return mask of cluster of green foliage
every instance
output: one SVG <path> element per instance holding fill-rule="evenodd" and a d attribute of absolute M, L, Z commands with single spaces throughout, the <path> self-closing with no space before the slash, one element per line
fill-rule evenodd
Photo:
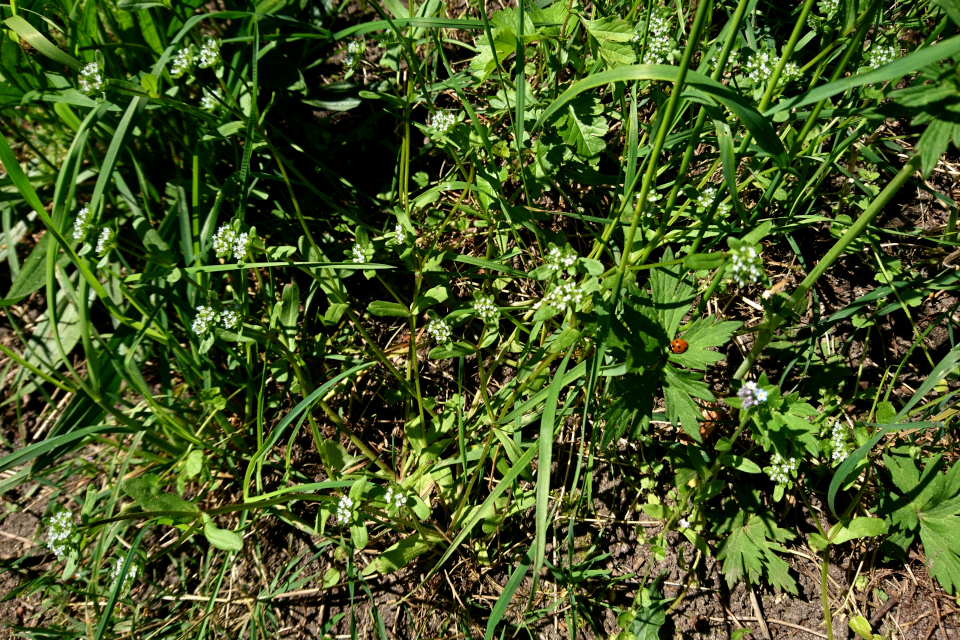
<path fill-rule="evenodd" d="M 805 543 L 820 560 L 827 636 L 833 637 L 827 575 L 832 550 L 857 539 L 880 549 L 879 561 L 898 562 L 920 542 L 931 574 L 952 595 L 960 588 L 960 479 L 952 437 L 959 346 L 953 337 L 935 353 L 924 339 L 953 316 L 958 302 L 918 327 L 925 293 L 958 288 L 940 257 L 905 264 L 887 251 L 890 242 L 955 247 L 956 204 L 924 183 L 960 132 L 959 10 L 954 1 L 807 0 L 795 6 L 752 0 L 701 0 L 697 2 L 540 0 L 494 11 L 433 0 L 344 3 L 269 0 L 214 12 L 198 0 L 26 0 L 5 6 L 0 60 L 2 260 L 11 280 L 0 303 L 17 342 L 3 346 L 7 402 L 18 417 L 43 398 L 44 429 L 35 433 L 22 422 L 3 434 L 0 491 L 49 490 L 40 542 L 51 550 L 49 571 L 24 581 L 8 598 L 38 593 L 54 604 L 44 625 L 67 635 L 167 637 L 260 636 L 277 631 L 284 595 L 308 587 L 369 598 L 376 577 L 419 563 L 427 580 L 459 558 L 511 569 L 495 605 L 466 595 L 466 611 L 443 613 L 466 634 L 482 619 L 487 639 L 563 611 L 569 629 L 601 627 L 599 610 L 615 606 L 622 639 L 653 638 L 683 597 L 664 599 L 651 561 L 642 576 L 615 575 L 596 543 L 584 550 L 576 526 L 595 515 L 597 471 L 625 447 L 634 462 L 619 481 L 638 490 L 631 507 L 663 522 L 656 536 L 636 535 L 654 561 L 682 540 L 691 581 L 712 555 L 731 588 L 742 581 L 798 593 L 783 545 Z M 886 229 L 878 217 L 907 184 L 925 190 L 951 213 L 939 230 Z M 907 318 L 913 345 L 879 373 L 846 365 L 852 345 L 870 345 L 891 315 Z M 271 521 L 310 539 L 302 554 L 246 583 L 235 574 L 239 557 L 258 567 L 271 544 L 257 535 Z M 817 281 L 842 258 L 868 274 L 869 291 L 825 317 Z M 377 609 L 361 621 L 352 606 L 323 622 L 322 634 L 341 621 L 355 638 L 361 622 L 388 637 Z M 631 605 L 613 605 L 594 589 L 630 578 L 643 583 Z M 770 255 L 795 265 L 796 282 L 772 287 Z M 238 584 L 249 612 L 238 625 L 220 615 Z M 813 496 L 829 505 L 829 521 L 803 530 Z M 919 365 L 921 382 L 909 398 L 894 393 Z M 744 297 L 763 313 L 759 322 L 732 303 Z M 886 137 L 879 125 L 893 115 L 904 129 Z M 853 619 L 854 632 L 874 638 L 866 619 Z M 4 564 L 22 572 L 27 556 Z M 561 542 L 548 562 L 547 539 Z"/>

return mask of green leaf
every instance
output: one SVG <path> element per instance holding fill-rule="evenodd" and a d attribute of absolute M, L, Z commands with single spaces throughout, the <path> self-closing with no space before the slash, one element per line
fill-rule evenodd
<path fill-rule="evenodd" d="M 653 587 L 649 587 L 641 597 L 641 605 L 634 610 L 634 616 L 627 629 L 637 640 L 659 640 L 661 627 L 666 623 L 666 614 L 661 597 L 653 591 Z"/>
<path fill-rule="evenodd" d="M 151 98 L 159 98 L 159 86 L 157 78 L 155 75 L 148 73 L 142 76 L 140 82 L 141 85 Z"/>
<path fill-rule="evenodd" d="M 837 523 L 831 531 L 830 542 L 835 545 L 841 544 L 850 540 L 863 538 L 876 537 L 885 534 L 887 530 L 887 523 L 881 518 L 858 517 L 847 523 Z"/>
<path fill-rule="evenodd" d="M 699 421 L 702 416 L 700 408 L 692 398 L 695 397 L 710 402 L 716 401 L 709 387 L 694 372 L 679 371 L 667 365 L 664 369 L 663 386 L 666 418 L 674 425 L 681 427 L 685 433 L 697 442 L 701 442 Z"/>
<path fill-rule="evenodd" d="M 712 253 L 703 253 L 689 254 L 684 257 L 683 266 L 687 269 L 696 271 L 697 270 L 713 269 L 717 268 L 723 264 L 725 260 L 725 255 L 721 252 L 716 252 Z"/>
<path fill-rule="evenodd" d="M 296 282 L 289 282 L 284 288 L 281 297 L 278 319 L 281 331 L 288 347 L 292 346 L 296 340 L 300 301 L 299 289 Z"/>
<path fill-rule="evenodd" d="M 371 315 L 379 317 L 408 317 L 410 313 L 406 306 L 395 302 L 381 301 L 373 301 L 368 305 L 367 310 Z"/>
<path fill-rule="evenodd" d="M 576 99 L 565 105 L 563 116 L 557 123 L 564 142 L 575 149 L 576 153 L 583 158 L 590 159 L 600 154 L 605 148 L 605 143 L 603 139 L 608 130 L 607 120 L 602 116 L 603 108 L 597 96 L 589 96 Z"/>
<path fill-rule="evenodd" d="M 223 551 L 238 552 L 242 550 L 243 546 L 243 541 L 241 536 L 232 530 L 222 529 L 218 528 L 208 515 L 204 514 L 203 519 L 204 520 L 203 531 L 204 535 L 212 546 Z"/>
<path fill-rule="evenodd" d="M 733 334 L 742 326 L 742 322 L 734 321 L 720 321 L 715 315 L 696 319 L 681 336 L 688 344 L 687 350 L 681 354 L 670 353 L 669 360 L 688 368 L 705 370 L 709 365 L 726 359 L 724 355 L 713 351 L 708 351 L 709 348 L 722 346 L 728 342 Z"/>
<path fill-rule="evenodd" d="M 78 72 L 82 67 L 82 63 L 59 49 L 24 19 L 19 16 L 13 16 L 4 20 L 4 24 L 39 52 L 59 64 L 69 67 Z"/>
<path fill-rule="evenodd" d="M 431 359 L 445 359 L 469 355 L 475 352 L 475 346 L 465 342 L 452 342 L 444 345 L 434 347 L 428 354 Z"/>
<path fill-rule="evenodd" d="M 122 488 L 125 493 L 140 505 L 144 511 L 153 512 L 182 512 L 199 514 L 200 510 L 195 504 L 171 494 L 162 492 L 159 487 L 159 478 L 151 474 L 141 477 L 128 479 L 123 483 Z M 184 518 L 189 521 L 191 517 L 185 515 L 177 517 L 177 519 Z"/>
<path fill-rule="evenodd" d="M 782 549 L 777 542 L 789 539 L 793 535 L 775 525 L 771 519 L 754 514 L 748 515 L 742 511 L 738 511 L 734 520 L 734 525 L 727 538 L 721 543 L 717 558 L 723 562 L 723 573 L 728 584 L 732 588 L 741 581 L 747 580 L 752 584 L 758 584 L 764 575 L 775 586 L 797 595 L 797 586 L 795 580 L 788 573 L 788 564 L 774 553 Z"/>
<path fill-rule="evenodd" d="M 399 541 L 384 551 L 378 556 L 360 573 L 365 577 L 375 573 L 386 574 L 392 573 L 405 566 L 417 557 L 433 548 L 434 543 L 424 538 L 423 534 L 417 532 Z"/>

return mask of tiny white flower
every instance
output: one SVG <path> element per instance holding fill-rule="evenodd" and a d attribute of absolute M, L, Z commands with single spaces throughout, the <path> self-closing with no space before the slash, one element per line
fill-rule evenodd
<path fill-rule="evenodd" d="M 250 239 L 248 232 L 242 232 L 236 235 L 233 245 L 233 250 L 234 256 L 237 261 L 241 261 L 246 255 Z"/>
<path fill-rule="evenodd" d="M 220 104 L 219 100 L 222 95 L 221 91 L 218 88 L 211 92 L 205 89 L 204 88 L 200 101 L 201 108 L 208 111 L 214 111 Z"/>
<path fill-rule="evenodd" d="M 452 112 L 439 111 L 433 116 L 432 125 L 439 135 L 446 135 L 451 130 L 455 123 L 455 116 Z"/>
<path fill-rule="evenodd" d="M 406 498 L 402 491 L 393 487 L 389 487 L 385 499 L 388 510 L 399 510 L 406 505 Z"/>
<path fill-rule="evenodd" d="M 569 280 L 560 280 L 557 286 L 545 296 L 542 301 L 545 304 L 559 309 L 563 309 L 569 306 L 574 308 L 582 301 L 583 295 L 581 287 L 571 279 Z"/>
<path fill-rule="evenodd" d="M 544 263 L 550 271 L 557 272 L 573 266 L 579 258 L 576 252 L 566 246 L 562 249 L 557 247 L 552 247 L 547 253 Z"/>
<path fill-rule="evenodd" d="M 228 330 L 233 330 L 239 328 L 242 319 L 240 314 L 239 307 L 235 304 L 231 304 L 224 309 L 220 315 L 223 327 Z"/>
<path fill-rule="evenodd" d="M 678 526 L 685 529 L 690 528 L 690 523 L 687 519 L 682 518 L 678 520 Z"/>
<path fill-rule="evenodd" d="M 105 84 L 102 71 L 95 61 L 87 64 L 81 69 L 79 77 L 79 84 L 81 92 L 92 94 L 103 91 Z"/>
<path fill-rule="evenodd" d="M 217 312 L 211 307 L 203 305 L 197 307 L 197 314 L 192 325 L 193 332 L 197 335 L 202 336 L 208 333 L 212 326 L 217 322 L 218 316 Z"/>
<path fill-rule="evenodd" d="M 447 343 L 451 340 L 452 332 L 448 324 L 442 319 L 437 318 L 429 321 L 426 328 L 427 333 L 440 345 Z"/>
<path fill-rule="evenodd" d="M 77 530 L 72 513 L 66 510 L 60 510 L 49 519 L 47 529 L 47 545 L 50 550 L 58 559 L 62 559 L 67 552 L 71 539 Z"/>
<path fill-rule="evenodd" d="M 775 453 L 771 459 L 771 469 L 768 473 L 772 480 L 779 485 L 787 485 L 791 479 L 791 474 L 797 470 L 798 466 L 798 461 L 793 456 L 788 460 L 784 458 L 778 453 Z"/>
<path fill-rule="evenodd" d="M 738 286 L 744 287 L 760 281 L 765 274 L 763 267 L 763 261 L 756 249 L 751 246 L 742 246 L 731 251 L 730 260 L 730 276 Z"/>
<path fill-rule="evenodd" d="M 343 496 L 338 502 L 336 510 L 336 520 L 341 525 L 348 525 L 353 515 L 353 508 L 354 504 L 352 499 L 348 496 Z"/>
<path fill-rule="evenodd" d="M 99 235 L 96 247 L 96 252 L 101 255 L 112 249 L 114 234 L 113 230 L 109 227 L 104 227 Z"/>
<path fill-rule="evenodd" d="M 192 65 L 192 56 L 188 47 L 182 47 L 172 59 L 169 71 L 172 78 L 179 78 L 189 71 Z"/>
<path fill-rule="evenodd" d="M 220 60 L 220 46 L 217 40 L 211 37 L 206 36 L 200 49 L 199 54 L 199 62 L 198 66 L 201 68 L 209 68 L 218 64 Z"/>
<path fill-rule="evenodd" d="M 752 55 L 746 62 L 744 66 L 744 70 L 748 78 L 758 84 L 767 81 L 779 62 L 779 57 L 775 54 L 765 51 L 761 51 Z"/>
<path fill-rule="evenodd" d="M 646 64 L 662 64 L 668 61 L 672 50 L 670 17 L 668 13 L 658 11 L 651 14 L 648 21 L 642 22 L 636 26 L 633 39 L 636 44 L 645 46 L 641 63 Z"/>
<path fill-rule="evenodd" d="M 474 310 L 478 317 L 486 323 L 493 323 L 499 316 L 499 311 L 495 305 L 493 296 L 490 294 L 478 294 L 472 304 Z"/>
<path fill-rule="evenodd" d="M 120 589 L 121 593 L 126 591 L 131 587 L 133 582 L 136 578 L 140 570 L 139 564 L 135 561 L 129 565 L 127 573 L 124 577 L 123 583 Z M 125 557 L 117 557 L 110 570 L 109 579 L 111 586 L 111 591 L 117 585 L 123 565 L 126 559 Z"/>
<path fill-rule="evenodd" d="M 842 462 L 847 458 L 848 452 L 846 448 L 844 428 L 842 422 L 838 421 L 834 425 L 831 432 L 832 460 Z"/>
<path fill-rule="evenodd" d="M 344 59 L 344 64 L 349 67 L 354 66 L 359 63 L 365 50 L 364 43 L 361 41 L 353 41 L 348 44 L 347 53 Z"/>
<path fill-rule="evenodd" d="M 236 234 L 229 225 L 222 225 L 215 233 L 212 240 L 212 245 L 216 254 L 227 254 L 232 253 L 233 248 L 237 238 Z"/>
<path fill-rule="evenodd" d="M 403 227 L 401 223 L 397 223 L 394 232 L 395 240 L 397 244 L 406 244 L 406 239 Z"/>
<path fill-rule="evenodd" d="M 87 206 L 83 206 L 78 212 L 75 220 L 73 237 L 78 240 L 82 240 L 85 236 L 89 222 L 90 214 L 89 208 Z"/>
<path fill-rule="evenodd" d="M 756 389 L 755 396 L 758 403 L 761 403 L 766 401 L 768 397 L 767 391 L 763 389 Z"/>
<path fill-rule="evenodd" d="M 356 243 L 352 249 L 352 259 L 354 263 L 362 264 L 367 262 L 367 257 L 364 248 L 360 243 Z"/>
<path fill-rule="evenodd" d="M 894 61 L 898 58 L 899 50 L 892 46 L 873 46 L 867 56 L 866 61 L 866 65 L 875 69 Z"/>

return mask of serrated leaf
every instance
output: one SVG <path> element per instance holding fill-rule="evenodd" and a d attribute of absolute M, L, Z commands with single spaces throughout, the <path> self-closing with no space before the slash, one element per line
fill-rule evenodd
<path fill-rule="evenodd" d="M 123 491 L 139 505 L 144 511 L 157 512 L 164 512 L 175 511 L 199 514 L 200 510 L 195 504 L 171 494 L 161 491 L 158 485 L 159 479 L 149 474 L 143 477 L 127 479 L 122 486 Z M 183 517 L 190 519 L 189 515 Z"/>
<path fill-rule="evenodd" d="M 659 381 L 659 373 L 655 371 L 646 371 L 641 374 L 628 373 L 621 379 L 616 379 L 611 383 L 610 400 L 604 413 L 603 428 L 600 445 L 603 450 L 617 440 L 627 434 L 638 434 L 648 422 L 652 414 L 654 397 Z"/>
<path fill-rule="evenodd" d="M 581 18 L 581 22 L 589 34 L 599 41 L 620 42 L 629 42 L 633 41 L 635 35 L 634 30 L 627 22 L 611 16 L 595 20 L 589 20 Z"/>
<path fill-rule="evenodd" d="M 679 354 L 670 353 L 669 360 L 688 368 L 705 370 L 709 365 L 723 360 L 726 356 L 707 349 L 722 346 L 728 342 L 733 334 L 742 326 L 742 322 L 732 321 L 720 321 L 714 315 L 706 318 L 699 318 L 692 323 L 688 330 L 683 333 L 682 337 L 688 344 L 687 350 Z"/>
<path fill-rule="evenodd" d="M 687 278 L 681 278 L 681 268 L 679 264 L 669 267 L 655 269 L 650 277 L 651 293 L 653 302 L 668 340 L 672 340 L 675 335 L 684 317 L 690 310 L 690 306 L 694 298 L 694 288 Z M 673 259 L 673 251 L 669 249 L 664 253 L 663 260 L 668 261 Z"/>
<path fill-rule="evenodd" d="M 564 116 L 560 121 L 560 133 L 564 142 L 575 149 L 576 153 L 583 158 L 590 159 L 600 154 L 605 148 L 605 144 L 602 138 L 606 135 L 608 128 L 607 121 L 602 115 L 602 108 L 598 98 L 592 96 L 579 98 L 566 105 L 563 111 Z"/>
<path fill-rule="evenodd" d="M 707 385 L 696 377 L 693 372 L 679 371 L 667 365 L 664 369 L 663 386 L 666 418 L 674 425 L 681 427 L 685 433 L 697 442 L 701 442 L 699 426 L 699 421 L 702 415 L 700 408 L 692 398 L 695 397 L 712 403 L 715 398 Z"/>
<path fill-rule="evenodd" d="M 739 581 L 748 580 L 753 584 L 758 584 L 763 576 L 776 587 L 797 594 L 797 584 L 789 574 L 789 565 L 775 553 L 782 548 L 777 543 L 791 538 L 792 534 L 776 526 L 770 518 L 753 514 L 747 515 L 741 511 L 734 517 L 734 525 L 727 538 L 721 544 L 717 558 L 723 562 L 723 572 L 728 584 L 732 589 Z"/>

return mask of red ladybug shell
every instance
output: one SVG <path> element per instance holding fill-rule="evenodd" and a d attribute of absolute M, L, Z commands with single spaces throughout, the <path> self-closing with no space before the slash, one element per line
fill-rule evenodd
<path fill-rule="evenodd" d="M 671 349 L 674 354 L 680 354 L 685 352 L 688 348 L 688 344 L 685 340 L 677 338 L 673 340 L 670 345 Z"/>

